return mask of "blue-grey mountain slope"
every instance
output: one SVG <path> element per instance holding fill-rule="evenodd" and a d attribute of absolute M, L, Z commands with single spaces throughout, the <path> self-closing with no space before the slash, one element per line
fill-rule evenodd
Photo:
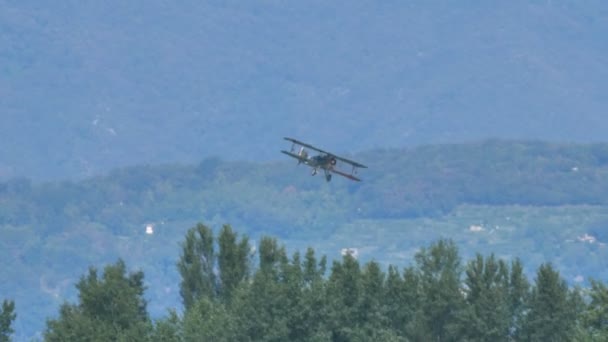
<path fill-rule="evenodd" d="M 608 74 L 608 3 L 603 1 L 417 2 L 387 1 L 378 2 L 182 1 L 178 3 L 155 0 L 142 2 L 0 1 L 0 109 L 1 113 L 0 178 L 23 176 L 47 179 L 84 177 L 134 163 L 191 162 L 216 154 L 226 159 L 276 159 L 277 142 L 287 134 L 339 151 L 354 152 L 370 148 L 401 146 L 424 143 L 469 141 L 487 137 L 583 141 L 603 141 L 608 127 L 606 85 Z"/>

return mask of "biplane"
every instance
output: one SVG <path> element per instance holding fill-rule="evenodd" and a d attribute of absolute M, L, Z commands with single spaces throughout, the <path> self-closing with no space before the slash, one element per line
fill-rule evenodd
<path fill-rule="evenodd" d="M 312 168 L 311 175 L 316 175 L 319 170 L 323 170 L 327 182 L 331 181 L 332 173 L 345 177 L 354 181 L 362 181 L 355 176 L 358 168 L 367 168 L 367 166 L 351 160 L 341 157 L 308 144 L 286 136 L 284 139 L 292 143 L 290 151 L 281 150 L 281 152 L 298 160 L 298 165 L 303 164 Z M 352 167 L 351 172 L 349 173 L 342 171 L 337 168 L 339 162 L 346 163 Z M 321 153 L 310 157 L 306 148 Z"/>

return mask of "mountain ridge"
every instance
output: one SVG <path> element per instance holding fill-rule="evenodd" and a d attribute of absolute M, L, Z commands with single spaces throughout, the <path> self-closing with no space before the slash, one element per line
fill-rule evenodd
<path fill-rule="evenodd" d="M 30 2 L 5 2 L 0 18 L 1 105 L 3 120 L 0 130 L 5 143 L 0 147 L 0 180 L 22 175 L 39 179 L 82 179 L 117 167 L 145 163 L 193 162 L 216 154 L 228 160 L 272 160 L 278 137 L 289 135 L 338 151 L 357 152 L 373 148 L 410 146 L 492 138 L 587 142 L 605 141 L 604 133 L 608 127 L 604 81 L 608 76 L 606 40 L 608 5 L 600 0 L 583 3 L 539 3 L 517 2 L 489 5 L 472 2 L 421 4 L 355 2 L 348 5 L 322 2 L 299 4 L 271 1 L 254 4 L 186 1 L 174 6 L 155 0 L 142 5 L 117 2 L 45 4 Z"/>

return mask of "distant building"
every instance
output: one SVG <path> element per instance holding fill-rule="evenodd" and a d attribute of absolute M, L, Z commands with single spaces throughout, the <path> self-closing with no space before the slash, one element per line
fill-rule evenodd
<path fill-rule="evenodd" d="M 594 243 L 598 240 L 593 236 L 590 235 L 586 233 L 581 236 L 578 237 L 578 240 L 582 242 Z"/>
<path fill-rule="evenodd" d="M 358 249 L 356 248 L 343 248 L 341 251 L 341 255 L 343 256 L 350 255 L 354 258 L 356 259 L 358 256 Z"/>
<path fill-rule="evenodd" d="M 484 228 L 482 226 L 478 225 L 472 225 L 469 227 L 469 231 L 474 232 L 479 232 L 484 230 Z"/>

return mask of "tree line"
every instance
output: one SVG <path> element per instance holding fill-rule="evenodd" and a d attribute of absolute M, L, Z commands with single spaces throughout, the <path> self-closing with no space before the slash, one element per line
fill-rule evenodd
<path fill-rule="evenodd" d="M 366 180 L 359 184 L 338 181 L 332 183 L 332 190 L 323 206 L 335 205 L 331 218 L 344 220 L 354 217 L 366 219 L 428 217 L 444 214 L 463 204 L 552 206 L 567 205 L 608 205 L 605 194 L 608 190 L 608 144 L 565 144 L 490 140 L 476 143 L 423 146 L 407 149 L 374 151 L 355 156 L 371 166 L 361 176 Z M 0 210 L 0 223 L 15 225 L 39 224 L 45 226 L 45 233 L 57 232 L 73 221 L 88 220 L 101 223 L 124 235 L 130 223 L 148 220 L 173 218 L 178 211 L 181 217 L 199 218 L 203 207 L 206 212 L 223 214 L 229 222 L 242 222 L 257 228 L 286 227 L 293 229 L 295 218 L 305 212 L 324 213 L 322 205 L 311 205 L 308 196 L 320 196 L 328 186 L 315 177 L 307 177 L 306 169 L 299 169 L 295 178 L 289 162 L 278 164 L 265 163 L 228 162 L 211 157 L 194 166 L 172 165 L 155 166 L 137 166 L 113 171 L 106 176 L 75 182 L 33 183 L 23 178 L 0 183 L 0 198 L 7 202 Z M 268 203 L 258 203 L 249 199 L 263 196 L 269 198 Z M 310 223 L 297 225 L 297 230 L 310 229 Z M 262 211 L 265 215 L 251 214 Z"/>
<path fill-rule="evenodd" d="M 328 265 L 326 256 L 318 257 L 312 248 L 289 255 L 276 238 L 262 237 L 255 250 L 246 235 L 240 235 L 228 225 L 223 226 L 216 237 L 208 226 L 199 223 L 188 231 L 182 244 L 177 266 L 181 278 L 179 286 L 183 307 L 170 309 L 165 317 L 155 320 L 149 316 L 144 296 L 146 288 L 142 271 L 130 272 L 122 259 L 104 267 L 102 274 L 93 266 L 77 281 L 78 301 L 61 305 L 57 317 L 48 319 L 43 336 L 45 341 L 370 341 L 601 341 L 608 340 L 608 287 L 602 282 L 592 279 L 588 288 L 570 287 L 550 263 L 540 265 L 532 282 L 526 277 L 521 260 L 506 261 L 493 256 L 478 255 L 464 264 L 452 240 L 440 239 L 417 252 L 411 265 L 403 268 L 391 265 L 386 268 L 373 260 L 362 264 L 350 253 Z M 0 316 L 0 341 L 8 341 L 12 332 L 11 323 L 15 318 L 14 303 L 5 299 Z"/>

